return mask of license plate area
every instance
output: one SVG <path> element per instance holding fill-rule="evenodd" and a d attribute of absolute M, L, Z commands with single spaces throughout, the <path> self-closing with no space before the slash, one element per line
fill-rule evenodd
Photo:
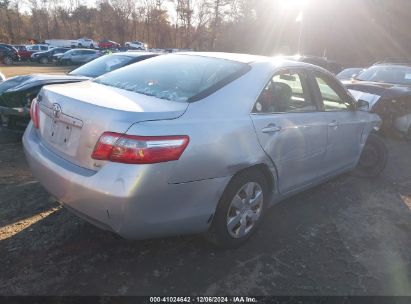
<path fill-rule="evenodd" d="M 52 119 L 51 122 L 49 130 L 49 138 L 51 143 L 61 146 L 67 146 L 69 145 L 72 131 L 72 126 L 60 121 Z"/>
<path fill-rule="evenodd" d="M 44 141 L 54 149 L 72 157 L 75 157 L 78 149 L 83 123 L 80 119 L 69 116 L 61 112 L 57 115 L 52 111 L 54 110 L 41 104 L 41 121 L 40 123 L 41 135 Z"/>

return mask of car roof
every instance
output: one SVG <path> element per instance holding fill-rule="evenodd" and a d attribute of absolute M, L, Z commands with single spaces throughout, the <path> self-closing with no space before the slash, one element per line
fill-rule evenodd
<path fill-rule="evenodd" d="M 156 55 L 160 55 L 163 53 L 152 52 L 148 52 L 141 51 L 137 52 L 119 52 L 109 54 L 111 55 L 122 55 L 132 57 L 148 56 L 151 55 L 155 56 Z"/>
<path fill-rule="evenodd" d="M 223 59 L 240 62 L 241 63 L 250 63 L 264 61 L 270 61 L 271 57 L 262 56 L 258 55 L 243 54 L 237 53 L 214 52 L 179 52 L 177 53 L 172 53 L 175 54 L 181 54 L 197 56 L 209 57 L 214 58 Z"/>
<path fill-rule="evenodd" d="M 274 65 L 278 67 L 307 67 L 329 73 L 328 71 L 323 68 L 317 66 L 312 64 L 298 61 L 294 60 L 289 56 L 276 56 L 272 57 L 259 55 L 255 55 L 234 53 L 214 52 L 180 52 L 171 54 L 182 54 L 196 56 L 201 56 L 213 58 L 224 59 L 238 62 L 247 64 L 260 63 L 266 63 Z"/>
<path fill-rule="evenodd" d="M 86 48 L 72 48 L 74 49 L 70 49 L 70 51 L 79 51 L 77 50 L 85 51 L 83 50 L 92 51 L 99 52 L 99 50 L 92 49 Z"/>
<path fill-rule="evenodd" d="M 406 68 L 410 68 L 411 66 L 411 62 L 410 64 L 404 63 L 381 63 L 379 64 L 375 64 L 372 66 L 370 67 L 395 67 Z"/>

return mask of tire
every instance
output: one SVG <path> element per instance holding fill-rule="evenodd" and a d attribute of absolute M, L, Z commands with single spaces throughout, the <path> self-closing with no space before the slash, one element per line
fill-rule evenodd
<path fill-rule="evenodd" d="M 38 61 L 42 64 L 47 64 L 49 62 L 48 58 L 44 57 L 43 57 Z"/>
<path fill-rule="evenodd" d="M 5 56 L 3 59 L 4 64 L 6 65 L 10 65 L 14 62 L 13 61 L 12 57 L 8 56 Z"/>
<path fill-rule="evenodd" d="M 78 45 L 78 48 L 82 48 L 82 44 L 80 42 Z"/>
<path fill-rule="evenodd" d="M 90 46 L 90 49 L 94 49 L 94 45 L 92 43 Z"/>
<path fill-rule="evenodd" d="M 268 196 L 268 186 L 265 176 L 259 171 L 255 169 L 250 169 L 240 173 L 233 178 L 227 186 L 219 202 L 209 230 L 206 234 L 206 238 L 215 245 L 222 248 L 234 248 L 239 246 L 246 242 L 258 228 L 262 221 Z M 256 204 L 253 208 L 249 202 L 254 200 L 259 192 L 261 193 L 260 200 L 255 200 Z"/>
<path fill-rule="evenodd" d="M 363 150 L 356 168 L 354 171 L 354 175 L 358 177 L 370 178 L 374 178 L 380 175 L 385 168 L 387 163 L 388 157 L 388 150 L 384 142 L 381 137 L 374 133 L 371 133 L 368 138 Z"/>

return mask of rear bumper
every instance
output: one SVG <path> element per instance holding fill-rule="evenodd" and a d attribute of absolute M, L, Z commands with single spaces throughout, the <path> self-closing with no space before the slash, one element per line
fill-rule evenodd
<path fill-rule="evenodd" d="M 91 223 L 104 229 L 110 230 L 126 238 L 135 239 L 141 239 L 165 236 L 200 233 L 207 230 L 218 201 L 231 177 L 227 177 L 180 184 L 168 184 L 167 180 L 173 166 L 173 162 L 151 165 L 129 165 L 113 163 L 108 163 L 97 172 L 79 167 L 61 158 L 46 148 L 41 142 L 31 122 L 23 136 L 23 144 L 27 160 L 32 171 L 49 193 L 70 210 Z"/>

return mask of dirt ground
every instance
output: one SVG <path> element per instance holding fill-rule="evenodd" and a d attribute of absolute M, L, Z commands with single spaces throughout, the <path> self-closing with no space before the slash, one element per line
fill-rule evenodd
<path fill-rule="evenodd" d="M 386 140 L 391 155 L 386 169 L 380 178 L 370 180 L 344 175 L 274 206 L 268 213 L 261 228 L 247 244 L 237 250 L 218 250 L 211 246 L 200 236 L 192 236 L 142 241 L 128 241 L 94 227 L 73 215 L 53 201 L 38 182 L 32 176 L 26 163 L 19 137 L 0 131 L 0 295 L 240 295 L 411 295 L 411 143 Z"/>
<path fill-rule="evenodd" d="M 16 63 L 10 66 L 0 65 L 0 72 L 4 74 L 7 78 L 19 75 L 22 75 L 38 73 L 60 74 L 64 74 L 75 67 L 69 66 L 57 66 L 53 64 L 48 64 L 26 63 Z"/>

